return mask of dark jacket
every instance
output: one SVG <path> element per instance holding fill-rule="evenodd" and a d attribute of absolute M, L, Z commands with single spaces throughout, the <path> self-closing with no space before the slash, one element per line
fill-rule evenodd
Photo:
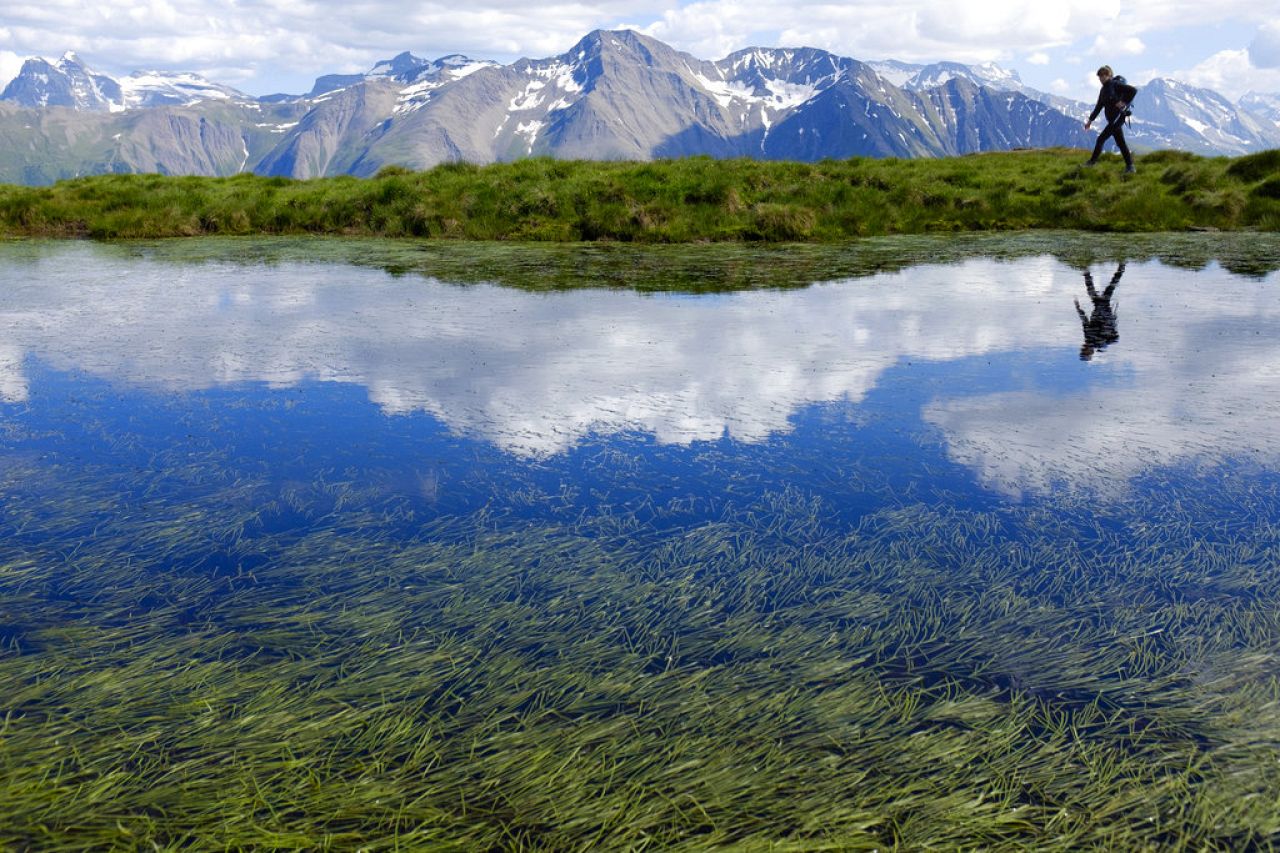
<path fill-rule="evenodd" d="M 1113 76 L 1101 87 L 1097 103 L 1089 117 L 1090 122 L 1095 120 L 1099 112 L 1105 110 L 1105 114 L 1108 124 L 1114 121 L 1122 109 L 1116 105 L 1120 102 L 1130 105 L 1138 90 L 1134 87 L 1128 84 L 1122 76 Z"/>

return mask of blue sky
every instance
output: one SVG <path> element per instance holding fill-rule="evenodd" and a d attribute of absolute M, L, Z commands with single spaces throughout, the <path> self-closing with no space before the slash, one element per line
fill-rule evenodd
<path fill-rule="evenodd" d="M 74 49 L 89 66 L 117 75 L 143 69 L 195 71 L 253 94 L 306 91 L 321 73 L 366 71 L 378 60 L 405 50 L 429 58 L 456 52 L 506 62 L 523 56 L 544 57 L 565 51 L 591 29 L 630 27 L 702 58 L 715 59 L 747 46 L 813 46 L 863 60 L 994 62 L 1018 72 L 1026 84 L 1089 101 L 1097 91 L 1093 71 L 1105 62 L 1137 84 L 1161 75 L 1217 90 L 1234 100 L 1249 90 L 1280 94 L 1280 0 L 1133 0 L 1123 3 L 1028 0 L 866 0 L 777 3 L 742 0 L 599 2 L 551 2 L 535 11 L 517 0 L 469 0 L 464 4 L 391 0 L 110 0 L 93 4 L 77 0 L 6 0 L 0 11 L 0 85 L 16 74 L 25 56 L 55 57 Z"/>

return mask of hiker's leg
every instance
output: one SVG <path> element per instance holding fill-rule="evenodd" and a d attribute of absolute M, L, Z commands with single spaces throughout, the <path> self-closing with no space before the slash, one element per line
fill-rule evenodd
<path fill-rule="evenodd" d="M 1104 144 L 1111 133 L 1111 129 L 1109 128 L 1100 133 L 1096 142 L 1089 162 L 1096 162 L 1099 158 L 1102 152 Z"/>
<path fill-rule="evenodd" d="M 1116 144 L 1122 155 L 1127 167 L 1133 167 L 1133 157 L 1126 143 L 1122 127 L 1117 123 L 1113 129 L 1112 134 L 1115 140 Z"/>

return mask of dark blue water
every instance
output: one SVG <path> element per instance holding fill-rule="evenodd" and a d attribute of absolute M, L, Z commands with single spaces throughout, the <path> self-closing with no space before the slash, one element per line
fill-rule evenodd
<path fill-rule="evenodd" d="M 876 511 L 915 503 L 982 512 L 1032 504 L 1080 513 L 1106 529 L 1114 507 L 1167 492 L 1174 482 L 1212 507 L 1213 485 L 1228 475 L 1271 488 L 1280 465 L 1280 305 L 1275 276 L 1242 278 L 1215 267 L 1179 271 L 1153 261 L 1078 269 L 1046 256 L 1001 262 L 981 258 L 793 289 L 693 295 L 586 289 L 545 293 L 489 285 L 469 286 L 336 264 L 162 263 L 78 243 L 13 249 L 0 271 L 0 469 L 52 472 L 51 482 L 109 482 L 119 501 L 57 528 L 72 540 L 129 508 L 203 499 L 230 483 L 253 483 L 261 532 L 300 531 L 348 511 L 395 508 L 406 538 L 443 518 L 572 524 L 602 517 L 625 518 L 637 537 L 694 528 L 789 489 L 814 501 L 826 521 L 851 527 Z M 48 545 L 45 527 L 18 524 L 10 496 L 8 541 Z M 1236 511 L 1235 524 L 1275 523 L 1277 519 L 1215 506 L 1205 533 Z M 353 497 L 335 499 L 333 483 L 349 488 Z"/>

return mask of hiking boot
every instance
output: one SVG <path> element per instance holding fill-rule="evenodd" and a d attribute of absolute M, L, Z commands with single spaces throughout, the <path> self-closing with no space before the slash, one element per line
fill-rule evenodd
<path fill-rule="evenodd" d="M 1126 166 L 1125 170 L 1124 170 L 1126 174 L 1136 174 L 1136 167 L 1131 163 Z"/>
<path fill-rule="evenodd" d="M 1086 161 L 1081 165 L 1084 167 L 1092 167 L 1096 165 L 1098 161 L 1094 159 L 1089 159 L 1091 160 Z"/>

